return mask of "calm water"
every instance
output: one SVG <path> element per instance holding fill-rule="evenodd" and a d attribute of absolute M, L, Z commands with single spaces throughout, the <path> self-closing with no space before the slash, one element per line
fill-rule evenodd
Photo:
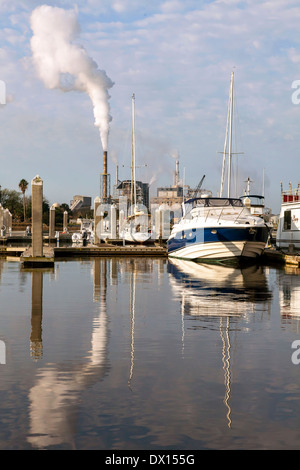
<path fill-rule="evenodd" d="M 0 339 L 5 348 L 5 364 L 0 364 L 0 449 L 103 449 L 108 450 L 175 449 L 300 449 L 300 366 L 292 362 L 292 342 L 299 339 L 300 319 L 300 271 L 293 268 L 283 270 L 272 268 L 253 267 L 242 270 L 185 263 L 174 264 L 162 259 L 97 259 L 90 260 L 57 261 L 53 270 L 22 270 L 18 261 L 0 260 Z"/>

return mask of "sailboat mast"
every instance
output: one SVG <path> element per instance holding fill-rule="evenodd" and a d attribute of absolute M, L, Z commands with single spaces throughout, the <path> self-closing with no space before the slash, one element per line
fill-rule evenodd
<path fill-rule="evenodd" d="M 231 100 L 233 87 L 232 85 L 233 79 L 233 73 L 232 71 L 229 93 L 228 107 L 227 116 L 226 129 L 225 136 L 223 152 L 223 156 L 222 171 L 221 178 L 220 193 L 220 197 L 223 197 L 223 191 L 225 179 L 225 172 L 227 152 L 228 136 L 229 128 L 232 129 L 232 98 Z M 231 165 L 231 148 L 230 150 L 230 167 Z M 228 181 L 228 186 L 230 189 L 230 182 Z M 231 136 L 230 138 L 230 148 L 231 146 Z M 229 180 L 230 180 L 230 176 L 228 176 L 228 180 Z M 229 173 L 230 175 L 231 167 L 230 169 Z"/>
<path fill-rule="evenodd" d="M 223 195 L 223 191 L 225 175 L 226 157 L 227 144 L 228 136 L 228 128 L 230 109 L 230 104 L 229 102 L 228 109 L 227 118 L 226 129 L 224 145 L 223 154 L 223 160 L 222 169 L 221 180 L 220 193 L 220 197 L 224 196 Z"/>
<path fill-rule="evenodd" d="M 136 169 L 135 158 L 135 94 L 133 94 L 132 97 L 132 151 L 131 172 L 131 206 L 135 205 L 136 203 L 136 177 L 135 173 Z"/>
<path fill-rule="evenodd" d="M 233 111 L 233 90 L 234 76 L 234 72 L 232 72 L 231 75 L 230 97 L 230 110 L 229 131 L 229 141 L 228 162 L 228 198 L 230 197 L 231 183 L 231 173 L 232 153 L 232 127 L 233 121 L 232 123 Z"/>

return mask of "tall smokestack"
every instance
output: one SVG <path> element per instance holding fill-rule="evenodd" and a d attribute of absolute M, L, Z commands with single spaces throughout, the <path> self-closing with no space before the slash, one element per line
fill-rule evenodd
<path fill-rule="evenodd" d="M 176 163 L 174 177 L 174 186 L 178 186 L 179 182 L 179 161 L 177 158 Z"/>
<path fill-rule="evenodd" d="M 107 187 L 107 151 L 104 151 L 103 154 L 103 185 L 102 189 L 103 193 L 102 194 L 102 198 L 103 202 L 107 202 L 107 192 L 108 194 Z"/>

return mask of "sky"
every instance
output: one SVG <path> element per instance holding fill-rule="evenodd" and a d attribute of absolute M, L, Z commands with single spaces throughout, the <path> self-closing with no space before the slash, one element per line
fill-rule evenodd
<path fill-rule="evenodd" d="M 103 141 L 101 134 L 102 124 L 95 118 L 94 94 L 77 66 L 76 57 L 84 57 L 85 63 L 93 66 L 93 81 L 99 80 L 105 88 L 101 96 L 105 112 L 100 109 L 101 117 L 109 115 L 107 134 L 108 170 L 111 176 L 111 187 L 115 184 L 117 164 L 120 179 L 130 179 L 132 112 L 132 95 L 135 94 L 136 179 L 150 183 L 151 195 L 155 195 L 157 187 L 172 185 L 176 158 L 179 162 L 180 178 L 189 186 L 196 187 L 204 174 L 203 188 L 211 190 L 216 197 L 219 193 L 231 72 L 235 80 L 234 148 L 233 165 L 238 197 L 244 193 L 247 177 L 251 180 L 251 192 L 265 195 L 266 205 L 275 213 L 279 213 L 281 182 L 284 189 L 297 186 L 300 179 L 300 91 L 300 7 L 299 0 L 138 0 L 64 0 L 45 3 L 38 0 L 0 0 L 0 81 L 5 84 L 5 103 L 0 89 L 0 186 L 18 190 L 18 183 L 23 178 L 30 182 L 38 173 L 44 182 L 44 195 L 50 202 L 69 203 L 77 193 L 94 198 L 100 195 L 100 174 L 102 170 Z M 52 16 L 53 8 L 57 14 L 62 10 L 71 21 L 74 28 L 62 35 L 62 24 Z M 44 78 L 57 59 L 62 72 L 51 70 L 52 84 Z M 41 21 L 35 13 L 48 4 Z M 54 55 L 50 60 L 47 56 L 48 52 Z M 66 46 L 67 41 L 70 46 L 70 55 Z M 60 54 L 66 50 L 65 60 Z M 41 46 L 40 54 L 35 48 Z"/>

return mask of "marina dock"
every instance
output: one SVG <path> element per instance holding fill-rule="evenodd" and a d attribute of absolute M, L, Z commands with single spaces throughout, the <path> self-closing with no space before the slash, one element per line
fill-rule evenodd
<path fill-rule="evenodd" d="M 47 258 L 48 253 L 52 252 L 54 260 L 59 258 L 98 257 L 127 256 L 152 257 L 167 257 L 166 245 L 157 243 L 149 244 L 124 244 L 119 243 L 103 243 L 99 245 L 94 245 L 90 244 L 86 246 L 82 246 L 81 244 L 60 246 L 55 245 L 51 246 L 44 246 L 44 252 Z M 27 244 L 23 238 L 23 244 L 16 243 L 8 245 L 4 244 L 4 239 L 0 245 L 0 256 L 7 257 L 25 257 L 26 253 L 30 256 L 30 244 Z"/>
<path fill-rule="evenodd" d="M 63 247 L 58 247 L 54 248 L 54 255 L 56 259 L 59 258 L 86 257 L 93 257 L 97 256 L 101 257 L 124 256 L 161 257 L 167 257 L 167 251 L 165 247 L 161 246 L 132 245 L 120 246 L 105 244 L 99 246 L 91 245 L 85 247 L 81 246 Z"/>
<path fill-rule="evenodd" d="M 47 237 L 44 238 L 44 250 L 48 258 L 48 252 L 52 251 L 54 260 L 88 257 L 112 257 L 116 256 L 153 257 L 167 257 L 166 241 L 141 244 L 123 244 L 123 240 L 109 240 L 98 245 L 90 244 L 86 246 L 82 246 L 82 244 L 61 244 L 60 246 L 54 243 Z M 30 250 L 31 240 L 26 237 L 9 237 L 7 238 L 1 237 L 0 242 L 0 257 L 22 257 L 26 251 Z M 300 266 L 300 253 L 291 253 L 271 247 L 266 249 L 259 262 L 268 265 L 286 265 Z M 47 262 L 47 258 L 43 261 Z"/>

